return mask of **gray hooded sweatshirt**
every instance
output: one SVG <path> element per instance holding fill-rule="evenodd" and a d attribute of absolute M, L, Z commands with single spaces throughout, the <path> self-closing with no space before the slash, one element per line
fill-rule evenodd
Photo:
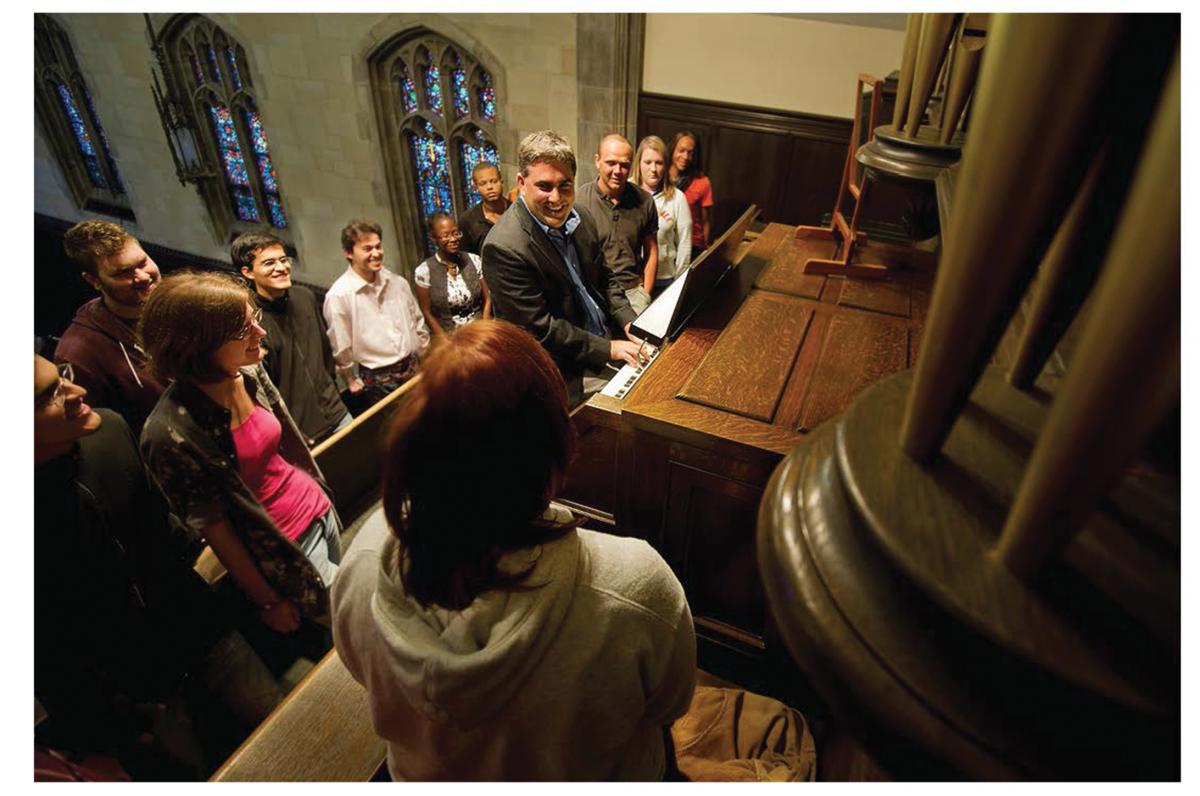
<path fill-rule="evenodd" d="M 367 690 L 374 729 L 388 744 L 389 773 L 397 780 L 654 780 L 663 777 L 665 760 L 661 729 L 688 710 L 695 680 L 695 640 L 692 619 L 680 584 L 664 560 L 644 541 L 579 530 L 541 547 L 513 552 L 501 559 L 501 568 L 511 572 L 537 561 L 525 584 L 542 584 L 531 591 L 490 591 L 461 611 L 421 606 L 405 593 L 395 572 L 397 545 L 381 512 L 369 518 L 346 554 L 331 592 L 336 650 L 349 671 Z"/>

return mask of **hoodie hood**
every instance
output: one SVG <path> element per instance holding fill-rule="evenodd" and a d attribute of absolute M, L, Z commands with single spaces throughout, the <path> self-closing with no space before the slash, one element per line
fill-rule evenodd
<path fill-rule="evenodd" d="M 473 724 L 502 709 L 524 684 L 527 674 L 538 665 L 567 614 L 574 594 L 582 547 L 577 532 L 571 531 L 561 538 L 542 546 L 510 552 L 500 559 L 499 568 L 507 572 L 519 571 L 534 562 L 534 568 L 523 584 L 532 588 L 522 591 L 491 590 L 476 598 L 467 608 L 460 611 L 421 606 L 405 592 L 398 578 L 383 563 L 397 560 L 398 541 L 390 537 L 381 552 L 377 586 L 371 607 L 372 617 L 389 650 L 391 669 L 408 701 L 435 721 L 455 723 L 469 721 Z M 547 511 L 548 519 L 570 520 L 570 513 Z"/>
<path fill-rule="evenodd" d="M 98 297 L 87 302 L 78 309 L 71 323 L 103 335 L 111 339 L 116 343 L 132 349 L 135 345 L 136 337 L 134 326 L 125 322 L 105 306 L 102 298 Z"/>

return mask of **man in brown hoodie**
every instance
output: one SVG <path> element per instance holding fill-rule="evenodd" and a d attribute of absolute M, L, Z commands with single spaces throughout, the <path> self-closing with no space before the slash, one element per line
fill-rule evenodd
<path fill-rule="evenodd" d="M 102 221 L 84 221 L 73 226 L 64 236 L 64 248 L 69 258 L 79 266 L 84 280 L 101 295 L 81 306 L 63 335 L 55 351 L 55 360 L 73 364 L 76 383 L 86 389 L 93 405 L 111 408 L 124 417 L 136 436 L 165 387 L 148 372 L 146 357 L 136 340 L 135 330 L 143 305 L 160 279 L 159 269 L 134 238 L 118 225 Z"/>

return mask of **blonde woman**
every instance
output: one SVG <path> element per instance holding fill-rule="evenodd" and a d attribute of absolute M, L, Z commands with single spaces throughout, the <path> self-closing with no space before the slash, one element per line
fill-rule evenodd
<path fill-rule="evenodd" d="M 661 138 L 651 135 L 642 139 L 636 153 L 632 175 L 633 181 L 653 196 L 659 218 L 658 233 L 658 270 L 653 292 L 656 296 L 681 272 L 687 268 L 690 262 L 692 247 L 692 218 L 685 194 L 677 189 L 669 177 L 667 147 Z"/>

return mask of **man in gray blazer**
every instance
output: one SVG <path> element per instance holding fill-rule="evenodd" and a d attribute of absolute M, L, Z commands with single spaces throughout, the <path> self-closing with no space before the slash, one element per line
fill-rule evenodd
<path fill-rule="evenodd" d="M 482 245 L 483 275 L 491 292 L 495 316 L 527 329 L 550 353 L 566 381 L 572 406 L 600 390 L 622 362 L 637 366 L 642 359 L 641 341 L 629 334 L 629 324 L 637 317 L 606 264 L 595 224 L 587 213 L 574 208 L 575 156 L 566 140 L 554 131 L 539 131 L 525 137 L 518 148 L 518 200 L 500 217 Z"/>

